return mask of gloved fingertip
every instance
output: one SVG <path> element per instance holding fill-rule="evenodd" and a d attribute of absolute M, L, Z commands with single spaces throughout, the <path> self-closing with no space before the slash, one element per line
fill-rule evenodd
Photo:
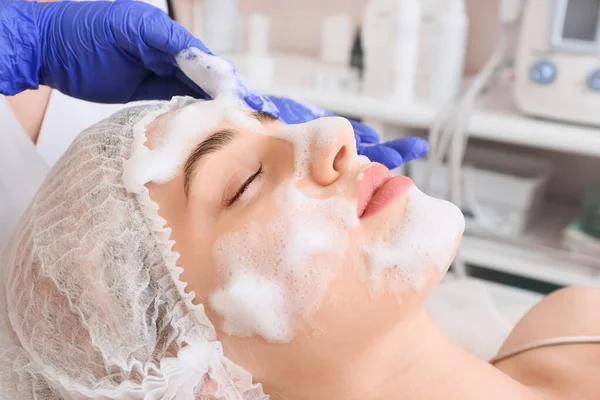
<path fill-rule="evenodd" d="M 404 138 L 394 139 L 384 143 L 384 145 L 391 148 L 395 150 L 402 155 L 405 162 L 424 156 L 429 150 L 429 146 L 426 140 L 420 137 L 402 137 Z"/>
<path fill-rule="evenodd" d="M 399 167 L 404 163 L 404 159 L 398 153 L 398 157 L 386 160 L 387 161 L 383 163 L 389 170 L 393 170 Z"/>
<path fill-rule="evenodd" d="M 428 143 L 425 139 L 419 138 L 414 142 L 414 146 L 409 153 L 404 155 L 404 162 L 410 161 L 422 157 L 429 152 L 429 147 Z"/>
<path fill-rule="evenodd" d="M 357 151 L 359 155 L 363 155 L 368 157 L 372 162 L 377 162 L 384 165 L 389 169 L 394 169 L 398 167 L 403 164 L 404 160 L 403 156 L 395 150 L 382 144 L 378 145 L 362 145 Z"/>
<path fill-rule="evenodd" d="M 429 149 L 429 145 L 427 140 L 423 139 L 418 142 L 420 146 L 417 147 L 418 151 L 418 157 L 420 157 L 428 153 Z"/>

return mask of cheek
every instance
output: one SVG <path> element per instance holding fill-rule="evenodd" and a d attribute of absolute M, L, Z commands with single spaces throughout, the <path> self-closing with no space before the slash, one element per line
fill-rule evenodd
<path fill-rule="evenodd" d="M 259 335 L 271 342 L 290 342 L 298 330 L 307 323 L 318 309 L 330 283 L 336 276 L 340 268 L 340 264 L 349 247 L 349 232 L 354 221 L 349 215 L 356 215 L 356 206 L 353 202 L 317 200 L 306 197 L 293 187 L 282 185 L 285 189 L 277 190 L 273 200 L 267 201 L 253 217 L 244 222 L 241 229 L 222 235 L 215 244 L 213 253 L 220 284 L 210 297 L 210 305 L 221 317 L 224 332 L 230 335 L 246 336 Z"/>
<path fill-rule="evenodd" d="M 180 254 L 177 264 L 183 268 L 181 280 L 187 284 L 185 288 L 186 292 L 195 292 L 195 302 L 206 304 L 210 294 L 218 284 L 218 278 L 211 250 L 215 239 L 201 234 L 193 234 L 189 231 L 184 234 L 177 235 L 173 250 Z"/>

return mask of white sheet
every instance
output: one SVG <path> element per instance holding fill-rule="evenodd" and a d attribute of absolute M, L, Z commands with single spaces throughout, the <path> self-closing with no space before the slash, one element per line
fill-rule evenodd
<path fill-rule="evenodd" d="M 47 173 L 48 167 L 42 158 L 37 152 L 35 147 L 15 117 L 10 106 L 4 97 L 0 95 L 0 223 L 0 247 L 30 202 Z"/>
<path fill-rule="evenodd" d="M 482 359 L 488 360 L 495 355 L 518 320 L 543 296 L 526 292 L 472 279 L 463 280 L 446 281 L 439 285 L 427 300 L 426 307 L 431 317 L 453 341 Z"/>

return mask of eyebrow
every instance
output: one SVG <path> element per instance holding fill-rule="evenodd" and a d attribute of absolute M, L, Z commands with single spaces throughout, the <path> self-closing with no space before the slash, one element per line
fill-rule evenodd
<path fill-rule="evenodd" d="M 203 158 L 210 154 L 223 150 L 228 145 L 238 136 L 240 132 L 234 129 L 222 129 L 213 133 L 207 138 L 197 145 L 186 161 L 184 168 L 184 192 L 186 197 L 188 197 L 193 175 L 197 166 Z M 249 114 L 263 124 L 276 121 L 278 120 L 278 118 L 268 113 L 261 111 L 256 111 Z"/>
<path fill-rule="evenodd" d="M 257 119 L 260 123 L 264 124 L 268 122 L 274 122 L 279 120 L 279 119 L 271 114 L 268 113 L 263 111 L 256 111 L 251 113 L 252 116 Z"/>

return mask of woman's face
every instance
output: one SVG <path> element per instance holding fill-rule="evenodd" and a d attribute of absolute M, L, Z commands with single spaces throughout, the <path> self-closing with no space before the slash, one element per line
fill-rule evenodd
<path fill-rule="evenodd" d="M 385 168 L 357 156 L 352 127 L 344 118 L 330 117 L 304 124 L 287 126 L 267 115 L 246 113 L 246 122 L 231 117 L 206 130 L 198 119 L 198 136 L 187 145 L 183 164 L 167 183 L 147 183 L 153 200 L 159 204 L 159 212 L 171 228 L 176 250 L 181 256 L 177 263 L 184 269 L 182 278 L 195 293 L 197 302 L 203 303 L 228 356 L 263 382 L 273 369 L 284 372 L 292 358 L 297 366 L 302 360 L 337 359 L 383 336 L 422 303 L 429 290 L 437 283 L 451 262 L 462 234 L 464 221 L 458 209 L 451 204 L 425 196 L 405 177 L 392 178 Z M 178 117 L 179 111 L 162 117 L 147 129 L 149 149 L 162 140 L 160 124 Z"/>

